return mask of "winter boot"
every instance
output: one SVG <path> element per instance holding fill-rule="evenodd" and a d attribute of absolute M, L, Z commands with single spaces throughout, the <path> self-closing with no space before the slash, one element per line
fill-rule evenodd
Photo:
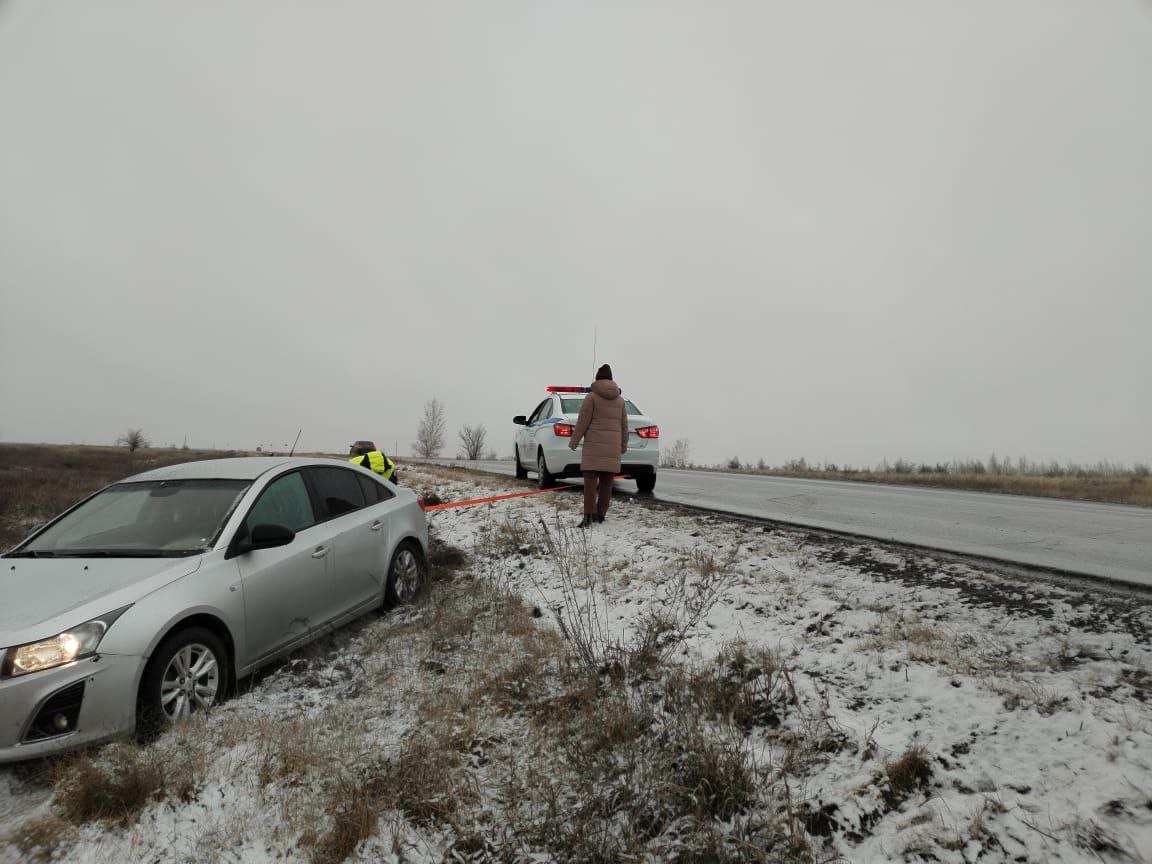
<path fill-rule="evenodd" d="M 578 528 L 583 529 L 590 527 L 593 524 L 594 518 L 591 514 L 584 514 L 582 519 L 577 526 Z"/>

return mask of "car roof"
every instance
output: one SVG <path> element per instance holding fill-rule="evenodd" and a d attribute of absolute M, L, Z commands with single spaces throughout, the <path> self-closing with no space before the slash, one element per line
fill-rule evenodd
<path fill-rule="evenodd" d="M 269 471 L 290 467 L 317 465 L 345 464 L 343 460 L 294 457 L 235 457 L 182 463 L 158 468 L 129 477 L 119 482 L 133 482 L 162 480 L 217 479 L 253 480 Z"/>

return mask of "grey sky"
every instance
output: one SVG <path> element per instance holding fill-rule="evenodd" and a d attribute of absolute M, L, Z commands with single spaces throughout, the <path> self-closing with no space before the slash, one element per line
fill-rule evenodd
<path fill-rule="evenodd" d="M 660 422 L 665 446 L 686 437 L 698 462 L 799 458 L 865 465 L 902 456 L 920 461 L 1021 454 L 1034 459 L 1152 461 L 1152 7 L 1138 0 L 683 2 L 206 2 L 0 0 L 0 439 L 108 444 L 129 426 L 143 426 L 156 443 L 278 448 L 303 428 L 300 447 L 334 451 L 363 436 L 408 452 L 424 403 L 435 395 L 447 406 L 450 455 L 461 425 L 483 423 L 498 454 L 511 454 L 511 415 L 531 411 L 547 385 L 591 381 L 595 325 L 598 362 L 610 361 L 625 392 Z"/>

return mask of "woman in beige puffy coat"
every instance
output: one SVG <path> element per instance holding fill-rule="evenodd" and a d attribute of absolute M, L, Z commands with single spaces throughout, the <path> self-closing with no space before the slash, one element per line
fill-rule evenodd
<path fill-rule="evenodd" d="M 581 459 L 581 469 L 584 480 L 584 515 L 578 527 L 587 528 L 593 521 L 603 522 L 610 504 L 613 486 L 613 478 L 621 469 L 621 455 L 627 451 L 629 434 L 626 407 L 620 389 L 612 379 L 612 370 L 607 363 L 598 369 L 590 392 L 583 401 L 569 447 L 574 451 L 583 439 L 584 443 Z"/>

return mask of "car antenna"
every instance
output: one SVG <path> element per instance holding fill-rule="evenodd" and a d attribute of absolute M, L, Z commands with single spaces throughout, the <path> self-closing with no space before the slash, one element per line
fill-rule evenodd
<path fill-rule="evenodd" d="M 290 458 L 294 453 L 295 447 L 299 440 L 300 435 L 302 432 L 302 427 L 298 432 L 298 433 L 290 451 L 289 456 Z"/>

